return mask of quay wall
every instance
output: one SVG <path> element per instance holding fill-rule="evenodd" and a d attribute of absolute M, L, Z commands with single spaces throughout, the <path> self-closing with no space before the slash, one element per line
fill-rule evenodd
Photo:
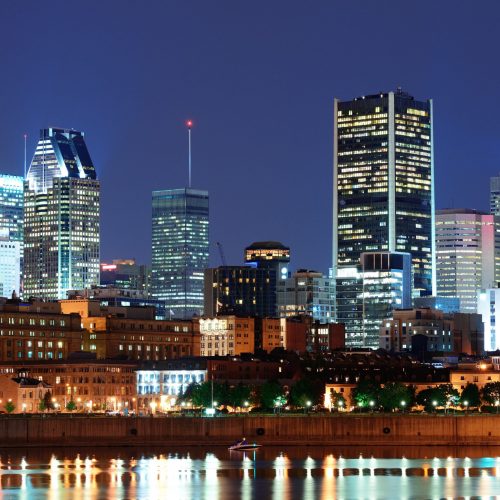
<path fill-rule="evenodd" d="M 175 445 L 224 445 L 242 437 L 248 440 L 270 445 L 428 445 L 500 445 L 500 415 L 463 415 L 459 416 L 405 415 L 272 416 L 207 417 L 92 417 L 80 415 L 60 416 L 12 416 L 0 418 L 0 447 L 35 446 L 51 445 L 56 446 L 88 445 L 93 446 L 170 444 Z"/>

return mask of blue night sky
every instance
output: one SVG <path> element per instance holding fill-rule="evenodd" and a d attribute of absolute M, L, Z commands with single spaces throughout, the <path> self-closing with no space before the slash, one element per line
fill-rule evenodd
<path fill-rule="evenodd" d="M 459 206 L 488 209 L 489 177 L 500 170 L 500 67 L 499 63 L 500 3 L 496 1 L 463 2 L 451 1 L 322 1 L 274 0 L 245 2 L 233 0 L 65 1 L 31 1 L 2 1 L 0 8 L 1 113 L 0 128 L 0 172 L 21 174 L 23 166 L 23 133 L 29 133 L 28 156 L 30 160 L 41 127 L 56 126 L 83 130 L 102 183 L 102 259 L 135 257 L 140 261 L 150 261 L 151 190 L 184 187 L 187 183 L 187 135 L 183 121 L 193 117 L 193 187 L 208 189 L 211 197 L 211 264 L 220 265 L 215 241 L 222 241 L 228 263 L 241 263 L 244 246 L 255 240 L 276 239 L 292 247 L 292 268 L 305 267 L 327 271 L 331 261 L 332 97 L 347 99 L 400 86 L 417 98 L 434 98 L 436 187 L 437 208 Z"/>

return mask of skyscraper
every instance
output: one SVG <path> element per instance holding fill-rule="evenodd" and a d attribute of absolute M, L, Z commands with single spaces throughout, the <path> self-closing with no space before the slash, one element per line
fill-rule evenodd
<path fill-rule="evenodd" d="M 21 285 L 21 264 L 23 248 L 23 215 L 24 209 L 23 178 L 19 176 L 0 174 L 0 285 L 2 288 L 0 295 L 5 296 L 10 296 L 14 290 L 19 296 Z"/>
<path fill-rule="evenodd" d="M 100 184 L 97 178 L 95 168 L 88 151 L 82 132 L 66 129 L 50 128 L 42 130 L 24 185 L 25 216 L 24 233 L 24 294 L 26 298 L 33 296 L 45 299 L 65 299 L 67 290 L 84 289 L 99 283 L 99 248 Z"/>
<path fill-rule="evenodd" d="M 477 301 L 479 290 L 494 288 L 500 280 L 500 231 L 499 220 L 497 216 L 481 212 L 476 209 L 442 209 L 436 212 L 436 258 L 437 280 L 437 296 L 442 297 L 458 297 L 460 301 L 460 311 L 466 313 L 475 313 L 477 309 Z"/>
<path fill-rule="evenodd" d="M 0 236 L 6 238 L 10 241 L 14 241 L 23 242 L 23 207 L 24 203 L 23 184 L 23 178 L 19 176 L 0 174 Z"/>
<path fill-rule="evenodd" d="M 490 178 L 490 213 L 494 215 L 500 216 L 500 176 L 494 176 Z"/>
<path fill-rule="evenodd" d="M 165 301 L 167 314 L 175 318 L 191 318 L 194 314 L 199 315 L 203 314 L 203 289 L 204 269 L 208 267 L 209 245 L 209 192 L 188 188 L 154 191 L 152 198 L 152 296 Z"/>
<path fill-rule="evenodd" d="M 361 253 L 377 251 L 408 252 L 412 255 L 413 289 L 414 296 L 431 295 L 435 285 L 433 270 L 434 248 L 434 202 L 432 124 L 432 100 L 418 101 L 408 94 L 398 91 L 366 96 L 343 102 L 334 99 L 334 151 L 333 222 L 333 272 L 335 277 L 343 279 L 347 276 L 355 276 Z M 343 323 L 342 312 L 346 310 L 344 306 L 341 286 L 336 292 L 338 313 L 337 320 Z M 346 343 L 355 342 L 359 332 L 351 331 L 346 325 Z M 359 310 L 359 305 L 353 304 L 347 310 Z"/>

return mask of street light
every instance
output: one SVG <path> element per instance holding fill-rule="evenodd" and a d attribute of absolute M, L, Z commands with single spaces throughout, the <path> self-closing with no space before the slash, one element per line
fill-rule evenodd
<path fill-rule="evenodd" d="M 307 401 L 306 404 L 306 409 L 308 413 L 309 411 L 309 410 L 312 404 L 311 401 Z"/>
<path fill-rule="evenodd" d="M 432 404 L 434 408 L 435 413 L 436 412 L 436 408 L 438 403 L 437 402 L 435 399 L 433 402 L 432 400 Z"/>
<path fill-rule="evenodd" d="M 467 414 L 469 402 L 467 400 L 463 402 L 464 407 L 465 405 L 466 412 Z"/>
<path fill-rule="evenodd" d="M 343 409 L 344 403 L 341 399 L 338 403 L 339 409 L 340 412 Z"/>
<path fill-rule="evenodd" d="M 498 400 L 496 400 L 495 403 L 496 408 L 496 412 L 498 415 L 499 404 L 500 406 L 500 401 Z"/>
<path fill-rule="evenodd" d="M 400 404 L 401 404 L 402 409 L 403 413 L 406 405 L 406 401 L 402 400 Z"/>
<path fill-rule="evenodd" d="M 375 402 L 372 400 L 371 399 L 369 403 L 372 413 L 373 413 L 374 406 Z"/>

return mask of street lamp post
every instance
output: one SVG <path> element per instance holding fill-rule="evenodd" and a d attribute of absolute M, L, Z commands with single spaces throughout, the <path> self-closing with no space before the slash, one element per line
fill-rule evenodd
<path fill-rule="evenodd" d="M 406 401 L 402 400 L 401 402 L 402 412 L 404 413 L 405 408 L 406 404 Z"/>
<path fill-rule="evenodd" d="M 344 403 L 341 399 L 338 403 L 339 411 L 342 411 L 343 409 Z"/>
<path fill-rule="evenodd" d="M 371 399 L 369 403 L 371 410 L 372 414 L 374 410 L 374 406 L 375 402 L 372 400 Z"/>
<path fill-rule="evenodd" d="M 306 402 L 306 406 L 305 410 L 307 411 L 308 414 L 312 403 L 310 402 L 312 401 L 308 401 Z"/>
<path fill-rule="evenodd" d="M 496 413 L 498 414 L 500 403 L 500 401 L 498 399 L 495 401 Z"/>
<path fill-rule="evenodd" d="M 435 412 L 438 410 L 436 409 L 437 405 L 437 401 L 433 400 L 435 401 L 432 401 L 433 409 L 434 407 L 434 412 Z"/>
<path fill-rule="evenodd" d="M 468 411 L 468 407 L 469 403 L 468 401 L 464 401 L 463 403 L 465 407 L 466 413 L 467 415 Z"/>

